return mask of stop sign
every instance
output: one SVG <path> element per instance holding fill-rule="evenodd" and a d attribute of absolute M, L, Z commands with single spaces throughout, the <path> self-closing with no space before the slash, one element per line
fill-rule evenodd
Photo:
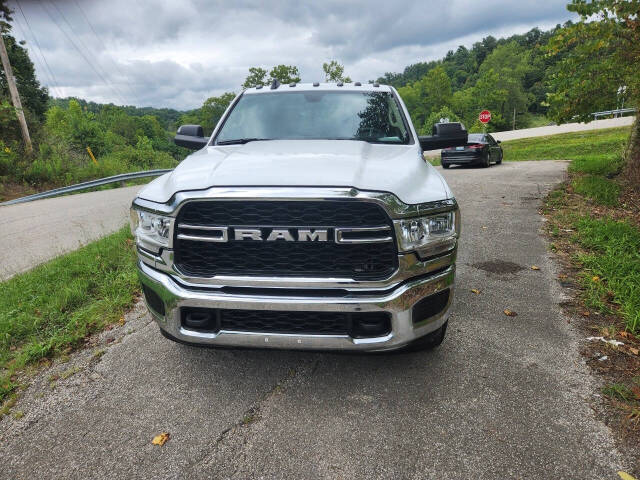
<path fill-rule="evenodd" d="M 483 110 L 479 115 L 479 121 L 485 124 L 489 123 L 491 119 L 491 112 L 487 110 Z"/>

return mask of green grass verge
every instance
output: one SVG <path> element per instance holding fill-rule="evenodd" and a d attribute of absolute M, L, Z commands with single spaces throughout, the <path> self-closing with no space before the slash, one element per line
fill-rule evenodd
<path fill-rule="evenodd" d="M 120 319 L 124 311 L 132 305 L 135 295 L 139 288 L 136 271 L 135 255 L 130 230 L 126 227 L 117 232 L 68 254 L 63 255 L 26 273 L 20 274 L 0 284 L 0 403 L 18 386 L 12 378 L 15 373 L 42 358 L 54 356 L 80 344 L 85 337 Z"/>
<path fill-rule="evenodd" d="M 620 193 L 620 188 L 618 184 L 613 181 L 601 176 L 589 175 L 579 176 L 573 179 L 572 184 L 575 192 L 593 200 L 597 204 L 609 206 L 617 206 L 618 200 Z"/>
<path fill-rule="evenodd" d="M 588 253 L 577 254 L 577 260 L 582 266 L 584 270 L 580 278 L 585 291 L 585 301 L 587 306 L 609 314 L 608 300 L 620 306 L 620 311 L 630 332 L 640 332 L 640 230 L 628 222 L 609 219 L 596 219 L 582 216 L 574 222 L 573 227 L 576 231 L 573 240 L 584 248 Z"/>
<path fill-rule="evenodd" d="M 640 229 L 632 222 L 613 219 L 595 211 L 589 214 L 589 204 L 583 205 L 577 210 L 570 202 L 568 185 L 564 183 L 561 188 L 552 191 L 545 201 L 551 215 L 549 231 L 552 236 L 558 237 L 562 228 L 574 230 L 568 241 L 581 248 L 579 253 L 573 255 L 574 264 L 580 268 L 579 281 L 584 288 L 584 302 L 587 307 L 606 314 L 616 313 L 622 317 L 628 330 L 634 333 L 640 332 Z M 505 159 L 516 160 L 568 159 L 573 160 L 569 166 L 570 184 L 574 193 L 590 200 L 590 204 L 618 208 L 621 187 L 616 178 L 624 166 L 622 152 L 628 140 L 630 128 L 620 128 L 542 137 L 505 142 Z"/>
<path fill-rule="evenodd" d="M 618 162 L 622 152 L 628 141 L 630 130 L 630 126 L 610 129 L 596 130 L 506 141 L 502 143 L 505 161 L 540 160 L 562 160 L 591 159 L 597 158 L 600 163 Z"/>

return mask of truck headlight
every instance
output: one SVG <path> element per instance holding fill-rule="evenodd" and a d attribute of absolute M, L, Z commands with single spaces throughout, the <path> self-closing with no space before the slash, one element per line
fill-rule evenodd
<path fill-rule="evenodd" d="M 169 246 L 170 234 L 171 234 L 173 218 L 142 210 L 132 208 L 130 212 L 130 219 L 131 231 L 140 247 L 159 253 L 160 248 Z"/>
<path fill-rule="evenodd" d="M 407 252 L 416 251 L 422 258 L 438 254 L 449 250 L 455 246 L 459 232 L 459 211 L 456 210 L 432 215 L 396 220 L 394 222 L 400 252 Z"/>

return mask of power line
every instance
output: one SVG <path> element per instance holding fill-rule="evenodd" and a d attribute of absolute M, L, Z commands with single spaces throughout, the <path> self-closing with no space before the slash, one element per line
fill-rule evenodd
<path fill-rule="evenodd" d="M 88 16 L 82 7 L 78 0 L 74 0 L 74 2 L 81 14 L 93 33 L 96 39 L 105 52 L 105 55 L 110 61 L 117 71 L 122 77 L 126 79 L 127 75 L 122 71 L 119 65 L 108 53 L 108 49 L 105 42 L 101 38 L 98 34 L 91 22 Z M 125 85 L 132 98 L 137 99 L 137 96 L 127 81 Z"/>
<path fill-rule="evenodd" d="M 50 76 L 52 80 L 52 88 L 56 93 L 58 97 L 61 97 L 60 93 L 61 93 L 58 87 L 59 84 L 57 80 L 44 55 L 38 40 L 28 21 L 20 4 L 19 0 L 16 0 L 16 3 L 20 11 L 23 18 L 39 52 L 47 71 Z M 26 38 L 26 31 L 21 28 Z M 17 22 L 18 17 L 16 17 Z"/>
<path fill-rule="evenodd" d="M 52 4 L 68 27 L 72 35 L 75 35 L 75 31 L 60 8 L 58 6 L 53 0 L 48 0 Z M 127 103 L 125 97 L 117 86 L 113 81 L 112 83 L 112 87 L 119 95 L 125 104 Z M 91 55 L 91 53 L 87 47 L 79 38 L 77 35 L 76 38 L 82 47 L 86 50 L 89 55 Z M 99 65 L 102 70 L 102 68 L 97 61 L 97 55 L 93 55 L 96 60 L 95 64 L 97 68 Z M 107 78 L 109 78 L 108 72 L 105 71 L 104 73 Z"/>
<path fill-rule="evenodd" d="M 70 31 L 71 35 L 75 35 L 74 30 L 64 14 L 53 0 L 48 0 L 53 6 L 66 24 Z M 120 99 L 123 103 L 123 105 L 127 103 L 123 94 L 112 81 L 110 86 Z M 80 44 L 87 52 L 91 57 L 91 53 L 88 49 L 76 35 L 76 37 Z M 98 73 L 98 69 L 99 65 L 96 61 L 96 63 L 91 63 L 92 68 Z M 99 73 L 99 75 L 107 85 L 109 85 L 108 81 L 104 78 L 109 76 Z M 72 39 L 68 36 L 67 36 L 70 40 Z M 71 41 L 73 42 L 75 46 L 75 42 Z"/>
<path fill-rule="evenodd" d="M 65 36 L 69 41 L 78 53 L 85 61 L 98 77 L 104 82 L 106 86 L 110 88 L 117 98 L 119 96 L 119 100 L 126 104 L 121 95 L 117 91 L 105 78 L 97 69 L 94 65 L 86 56 L 78 46 L 64 29 L 60 25 L 51 13 L 47 7 L 45 2 L 41 2 L 42 7 L 46 13 L 52 21 L 57 27 Z M 52 4 L 56 9 L 57 9 L 56 5 Z"/>

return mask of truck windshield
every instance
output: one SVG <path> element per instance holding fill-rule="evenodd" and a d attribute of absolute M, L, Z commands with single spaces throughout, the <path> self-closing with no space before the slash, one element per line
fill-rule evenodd
<path fill-rule="evenodd" d="M 252 140 L 303 139 L 359 140 L 375 143 L 396 144 L 408 144 L 410 137 L 402 113 L 395 98 L 389 92 L 348 92 L 300 91 L 298 92 L 280 92 L 243 95 L 228 116 L 216 138 L 216 144 L 224 144 L 245 143 Z"/>

